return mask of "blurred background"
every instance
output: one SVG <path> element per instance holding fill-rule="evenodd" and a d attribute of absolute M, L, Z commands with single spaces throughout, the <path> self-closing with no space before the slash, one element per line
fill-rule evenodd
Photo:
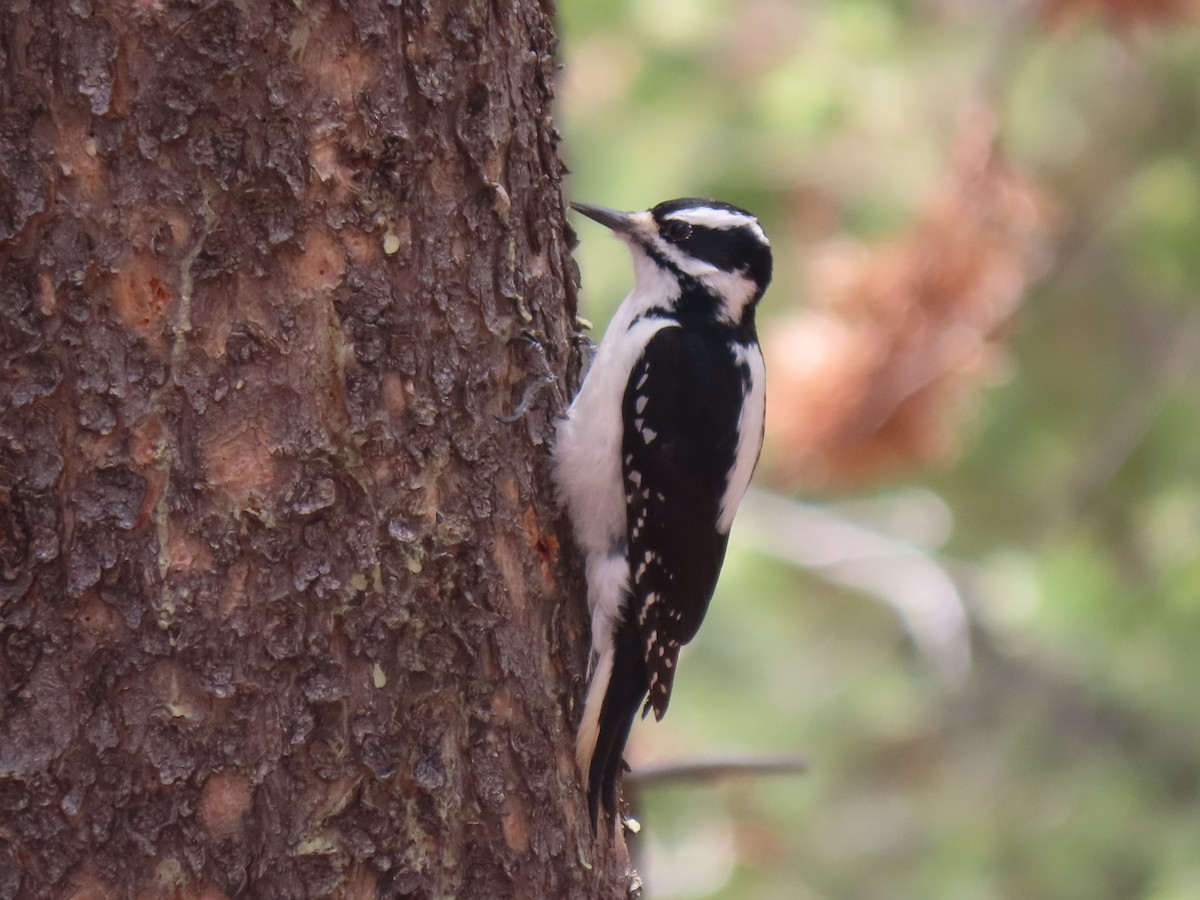
<path fill-rule="evenodd" d="M 1200 38 L 1194 0 L 617 0 L 560 0 L 564 69 L 559 99 L 574 198 L 632 210 L 675 196 L 712 195 L 754 210 L 774 242 L 777 275 L 759 314 L 770 382 L 767 448 L 704 630 L 685 652 L 668 718 L 636 727 L 628 756 L 636 769 L 717 758 L 803 756 L 804 774 L 645 780 L 637 786 L 642 871 L 653 898 L 1200 899 Z M 632 279 L 625 250 L 598 228 L 579 222 L 583 312 L 601 328 Z"/>

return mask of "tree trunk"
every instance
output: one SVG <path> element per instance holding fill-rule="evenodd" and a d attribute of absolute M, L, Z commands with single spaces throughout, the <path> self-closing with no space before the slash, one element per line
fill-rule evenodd
<path fill-rule="evenodd" d="M 571 750 L 587 631 L 578 577 L 563 558 L 548 476 L 547 439 L 564 400 L 574 304 L 551 108 L 555 42 L 547 9 L 535 0 L 295 0 L 291 3 L 160 0 L 11 0 L 0 14 L 0 356 L 0 897 L 613 897 L 623 893 L 622 862 L 590 833 Z M 496 421 L 526 395 L 535 402 L 514 425 Z M 529 392 L 552 374 L 560 388 Z"/>

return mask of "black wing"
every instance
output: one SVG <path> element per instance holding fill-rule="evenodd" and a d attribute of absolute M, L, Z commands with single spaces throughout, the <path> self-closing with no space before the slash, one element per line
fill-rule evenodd
<path fill-rule="evenodd" d="M 653 336 L 635 365 L 624 394 L 622 459 L 628 512 L 627 529 L 631 595 L 644 650 L 649 697 L 647 704 L 661 720 L 669 701 L 679 650 L 697 634 L 715 588 L 727 546 L 727 535 L 719 533 L 717 525 L 726 478 L 732 467 L 737 447 L 737 426 L 746 386 L 742 368 L 736 364 L 727 341 L 703 331 L 667 327 Z"/>

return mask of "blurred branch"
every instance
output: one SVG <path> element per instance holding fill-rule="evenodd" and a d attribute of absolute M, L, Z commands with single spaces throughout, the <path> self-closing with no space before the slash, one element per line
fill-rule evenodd
<path fill-rule="evenodd" d="M 1005 90 L 1011 82 L 1014 74 L 1018 69 L 1014 62 L 1014 58 L 1023 46 L 1022 42 L 1037 21 L 1037 9 L 1039 0 L 1014 0 L 1002 10 L 999 26 L 994 31 L 995 36 L 981 72 L 980 81 L 980 93 L 989 106 L 999 106 Z"/>
<path fill-rule="evenodd" d="M 1154 367 L 1155 378 L 1141 390 L 1136 392 L 1099 433 L 1094 443 L 1095 451 L 1081 465 L 1071 491 L 1071 501 L 1068 505 L 1072 517 L 1082 514 L 1102 495 L 1147 436 L 1169 402 L 1178 392 L 1191 382 L 1200 367 L 1200 322 L 1192 321 L 1181 325 L 1169 347 L 1158 357 Z"/>
<path fill-rule="evenodd" d="M 1197 776 L 1193 722 L 1153 710 L 1134 692 L 1122 695 L 1098 689 L 1093 674 L 1064 665 L 1053 647 L 1031 651 L 1027 646 L 1014 650 L 1004 636 L 977 618 L 972 624 L 972 640 L 979 663 L 979 677 L 973 680 L 971 689 L 959 698 L 965 714 L 976 722 L 1010 721 L 1012 706 L 1042 710 L 1049 740 L 1073 766 L 1085 755 L 1108 749 L 1126 760 L 1137 760 L 1142 771 L 1154 773 L 1165 784 L 1187 785 L 1185 789 L 1167 790 L 1165 800 L 1189 809 L 1194 801 Z M 965 590 L 972 592 L 968 579 Z"/>
<path fill-rule="evenodd" d="M 829 582 L 871 596 L 892 608 L 903 620 L 918 649 L 943 683 L 954 688 L 962 684 L 971 663 L 966 611 L 955 581 L 928 549 L 845 518 L 829 508 L 804 503 L 752 488 L 742 504 L 735 534 L 738 540 L 785 563 L 810 571 Z M 929 515 L 913 510 L 910 518 L 919 519 Z"/>
<path fill-rule="evenodd" d="M 639 788 L 684 782 L 710 782 L 729 777 L 802 774 L 808 769 L 808 763 L 805 758 L 797 756 L 719 756 L 640 766 L 627 775 L 626 780 L 634 782 Z"/>

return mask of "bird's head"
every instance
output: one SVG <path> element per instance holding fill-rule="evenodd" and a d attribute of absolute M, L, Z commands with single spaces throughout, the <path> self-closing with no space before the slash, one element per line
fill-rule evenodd
<path fill-rule="evenodd" d="M 714 312 L 729 324 L 740 324 L 762 296 L 772 277 L 772 259 L 769 241 L 754 215 L 725 202 L 699 198 L 685 198 L 662 202 L 647 211 L 623 212 L 583 203 L 572 203 L 572 208 L 607 227 L 628 244 L 633 254 L 638 281 L 672 279 L 678 287 L 677 297 L 699 288 L 715 302 Z"/>

